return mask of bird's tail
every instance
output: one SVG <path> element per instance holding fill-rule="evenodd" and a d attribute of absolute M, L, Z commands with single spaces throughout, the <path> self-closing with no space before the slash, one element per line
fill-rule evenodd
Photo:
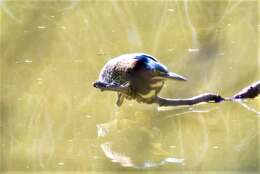
<path fill-rule="evenodd" d="M 171 79 L 183 81 L 187 81 L 188 80 L 184 77 L 175 73 L 170 72 L 168 73 L 163 75 L 162 77 L 169 79 Z"/>

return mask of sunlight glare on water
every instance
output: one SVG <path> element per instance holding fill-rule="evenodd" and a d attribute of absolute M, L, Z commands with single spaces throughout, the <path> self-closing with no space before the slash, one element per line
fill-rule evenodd
<path fill-rule="evenodd" d="M 1 156 L 0 169 L 7 173 L 12 171 L 29 172 L 43 171 L 48 172 L 67 172 L 71 171 L 86 172 L 102 172 L 123 173 L 127 171 L 135 173 L 139 171 L 153 173 L 163 172 L 194 171 L 200 172 L 207 171 L 257 172 L 260 166 L 258 145 L 259 141 L 259 132 L 258 128 L 260 116 L 259 98 L 240 102 L 229 102 L 217 104 L 205 104 L 189 107 L 161 107 L 129 101 L 124 102 L 121 107 L 116 107 L 116 94 L 111 92 L 101 92 L 93 87 L 92 83 L 97 80 L 101 68 L 111 58 L 125 53 L 144 52 L 154 56 L 171 70 L 188 78 L 188 82 L 167 81 L 160 95 L 171 98 L 187 98 L 206 92 L 218 93 L 224 96 L 231 96 L 244 87 L 259 79 L 259 58 L 258 54 L 259 8 L 259 1 L 110 1 L 2 1 L 0 2 L 1 10 L 1 52 Z"/>

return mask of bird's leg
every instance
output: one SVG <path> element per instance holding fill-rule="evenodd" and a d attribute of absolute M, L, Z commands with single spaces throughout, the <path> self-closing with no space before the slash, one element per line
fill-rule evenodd
<path fill-rule="evenodd" d="M 116 104 L 118 105 L 116 106 L 121 106 L 124 100 L 125 96 L 125 95 L 119 92 L 118 91 L 118 96 Z"/>
<path fill-rule="evenodd" d="M 92 85 L 96 88 L 98 88 L 102 91 L 111 91 L 118 92 L 122 93 L 126 95 L 130 95 L 131 93 L 130 85 L 129 84 L 119 85 L 121 84 L 111 83 L 111 84 L 103 82 L 98 81 L 96 82 Z"/>

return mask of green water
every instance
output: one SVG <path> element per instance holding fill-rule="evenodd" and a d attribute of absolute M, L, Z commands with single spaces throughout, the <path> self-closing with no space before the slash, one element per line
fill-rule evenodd
<path fill-rule="evenodd" d="M 111 58 L 125 53 L 144 52 L 155 56 L 171 70 L 188 78 L 188 82 L 167 81 L 160 95 L 165 97 L 178 98 L 190 97 L 205 92 L 216 92 L 228 97 L 258 79 L 260 62 L 259 55 L 259 5 L 258 1 L 104 1 L 40 1 L 0 1 L 1 11 L 1 95 L 1 157 L 0 165 L 2 172 L 66 172 L 76 171 L 80 173 L 99 172 L 121 173 L 130 172 L 165 173 L 193 171 L 198 172 L 206 171 L 227 172 L 258 172 L 260 164 L 259 138 L 260 104 L 259 99 L 249 100 L 242 103 L 203 104 L 198 106 L 177 108 L 159 108 L 155 105 L 141 104 L 134 101 L 126 101 L 122 107 L 116 107 L 116 94 L 109 92 L 101 92 L 93 87 L 92 83 L 97 80 L 100 69 Z"/>

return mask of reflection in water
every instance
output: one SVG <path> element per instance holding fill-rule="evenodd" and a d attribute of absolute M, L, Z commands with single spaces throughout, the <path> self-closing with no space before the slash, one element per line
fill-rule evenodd
<path fill-rule="evenodd" d="M 98 125 L 97 124 L 98 137 L 106 138 L 104 142 L 101 143 L 101 147 L 105 155 L 113 161 L 118 163 L 125 167 L 131 167 L 139 169 L 150 168 L 157 167 L 169 163 L 184 164 L 184 159 L 168 156 L 166 151 L 162 149 L 160 142 L 155 143 L 150 141 L 155 136 L 153 130 L 148 130 L 148 128 L 142 127 L 136 127 L 135 124 L 140 124 L 138 123 L 134 123 L 130 120 L 116 120 L 110 122 Z M 131 127 L 123 128 L 120 129 L 120 126 L 118 122 L 123 122 L 121 121 L 125 122 L 122 124 L 134 124 L 135 126 Z M 106 137 L 111 137 L 107 139 Z M 148 144 L 151 142 L 153 144 Z M 149 153 L 149 156 L 146 154 Z"/>
<path fill-rule="evenodd" d="M 178 159 L 173 157 L 169 157 L 161 160 L 159 161 L 155 161 L 147 159 L 146 159 L 142 162 L 144 163 L 136 164 L 129 158 L 131 157 L 126 156 L 122 153 L 119 153 L 114 150 L 113 151 L 112 143 L 103 143 L 105 144 L 101 144 L 101 147 L 107 157 L 111 159 L 113 162 L 117 162 L 121 164 L 124 167 L 132 167 L 138 169 L 144 169 L 158 167 L 165 164 L 170 163 L 184 164 L 184 159 Z"/>
<path fill-rule="evenodd" d="M 151 123 L 155 120 L 145 117 L 145 112 L 134 112 L 134 116 L 131 118 L 124 118 L 124 116 L 116 115 L 118 117 L 109 122 L 97 125 L 97 134 L 101 141 L 101 147 L 105 155 L 114 162 L 118 163 L 122 166 L 127 167 L 131 167 L 139 169 L 144 168 L 152 168 L 165 165 L 172 163 L 173 164 L 182 166 L 186 165 L 185 160 L 184 153 L 183 136 L 180 119 L 176 117 L 179 130 L 176 134 L 179 142 L 180 154 L 172 153 L 166 149 L 162 148 L 164 144 L 161 138 L 163 133 L 160 131 L 160 127 L 156 127 L 156 124 Z M 203 159 L 208 149 L 208 131 L 207 126 L 203 117 L 199 116 L 199 120 L 201 127 L 202 131 L 203 143 L 201 143 L 203 146 L 195 160 L 190 165 L 196 167 Z M 190 114 L 191 112 L 198 113 L 211 112 L 208 110 L 197 109 L 194 107 L 185 108 L 180 106 L 178 111 L 175 107 L 173 110 L 176 113 L 172 114 L 166 113 L 166 115 L 162 117 L 165 113 L 161 114 L 160 119 L 170 119 L 174 116 L 178 116 L 186 114 Z M 168 149 L 169 148 L 176 148 L 176 145 L 169 145 Z M 167 109 L 166 112 L 168 112 L 171 110 Z M 159 112 L 163 112 L 162 110 Z"/>
<path fill-rule="evenodd" d="M 192 48 L 187 49 L 191 52 L 194 51 L 199 51 L 199 49 L 198 49 L 200 46 L 198 41 L 197 34 L 195 27 L 194 27 L 190 18 L 188 7 L 188 0 L 184 0 L 184 6 L 185 14 L 187 18 L 187 22 L 192 33 Z"/>
<path fill-rule="evenodd" d="M 237 104 L 238 103 L 249 111 L 256 113 L 258 115 L 260 115 L 260 111 L 257 110 L 247 105 L 244 101 L 240 100 L 237 100 Z"/>
<path fill-rule="evenodd" d="M 211 136 L 211 131 L 206 121 L 205 116 L 217 112 L 222 112 L 224 104 L 203 104 L 189 107 L 158 107 L 158 115 L 155 117 L 151 116 L 147 117 L 146 111 L 134 111 L 128 110 L 128 115 L 134 114 L 131 116 L 126 118 L 124 113 L 119 113 L 111 121 L 97 125 L 97 134 L 100 142 L 100 146 L 103 152 L 111 161 L 119 164 L 124 167 L 130 167 L 138 169 L 142 169 L 153 168 L 161 166 L 174 165 L 178 168 L 182 168 L 187 165 L 193 168 L 200 166 L 203 161 L 210 154 L 212 150 L 216 151 L 223 151 L 226 145 L 222 143 L 212 144 Z M 248 145 L 257 138 L 257 133 L 254 128 L 250 128 L 247 135 L 241 138 L 239 142 L 232 147 L 236 152 L 243 152 Z M 169 130 L 178 143 L 165 146 L 166 143 L 164 138 L 172 139 L 166 135 L 169 133 L 163 132 L 163 128 L 157 123 L 163 121 L 169 122 L 170 120 L 174 120 L 174 126 Z M 199 133 L 192 139 L 190 132 L 186 133 L 186 126 L 181 119 L 187 119 L 194 116 L 196 113 L 197 123 L 192 123 L 192 127 L 198 124 L 198 126 L 195 130 Z M 229 124 L 226 119 L 222 119 L 224 128 L 226 143 L 230 143 L 232 132 Z M 192 144 L 192 147 L 196 147 L 196 143 L 201 148 L 197 148 L 193 155 L 192 154 L 187 143 Z M 172 151 L 172 150 L 178 148 L 180 152 Z M 168 124 L 162 124 L 165 126 Z M 185 139 L 188 138 L 188 142 Z M 185 153 L 189 152 L 188 155 Z"/>
<path fill-rule="evenodd" d="M 9 16 L 12 20 L 16 22 L 21 23 L 21 21 L 16 17 L 12 11 L 10 11 L 10 10 L 6 5 L 4 0 L 0 0 L 0 7 L 4 12 L 5 14 Z"/>

